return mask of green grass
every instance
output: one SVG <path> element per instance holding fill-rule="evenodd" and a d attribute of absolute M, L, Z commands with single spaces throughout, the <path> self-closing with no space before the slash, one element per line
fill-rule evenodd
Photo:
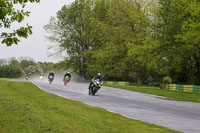
<path fill-rule="evenodd" d="M 3 133 L 176 133 L 177 131 L 172 130 L 162 127 L 131 119 L 122 116 L 118 114 L 112 113 L 100 108 L 94 107 L 78 102 L 62 98 L 52 94 L 50 94 L 41 90 L 32 84 L 27 82 L 0 81 L 0 132 Z"/>
<path fill-rule="evenodd" d="M 4 80 L 8 81 L 15 80 L 26 80 L 23 78 L 0 78 L 0 80 Z"/>
<path fill-rule="evenodd" d="M 165 96 L 163 97 L 171 98 L 175 100 L 185 101 L 194 102 L 198 102 L 199 104 L 200 100 L 200 93 L 188 92 L 182 92 L 167 90 L 161 89 L 157 87 L 153 87 L 137 86 L 118 86 L 112 85 L 108 85 L 106 86 L 117 88 L 133 91 L 141 92 L 145 93 L 152 94 L 160 96 Z"/>

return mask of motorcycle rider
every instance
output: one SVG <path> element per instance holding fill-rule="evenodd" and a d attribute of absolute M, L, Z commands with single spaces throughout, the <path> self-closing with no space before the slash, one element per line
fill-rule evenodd
<path fill-rule="evenodd" d="M 91 88 L 93 84 L 94 81 L 98 79 L 101 83 L 102 84 L 103 84 L 103 80 L 102 79 L 100 71 L 98 74 L 97 72 L 97 74 L 92 80 L 90 83 L 89 88 Z"/>
<path fill-rule="evenodd" d="M 28 80 L 28 76 L 29 75 L 25 74 L 25 79 Z"/>
<path fill-rule="evenodd" d="M 44 74 L 42 73 L 40 73 L 40 80 L 43 80 L 44 76 Z"/>
<path fill-rule="evenodd" d="M 44 77 L 44 74 L 43 73 L 39 73 L 41 74 L 39 75 Z"/>
<path fill-rule="evenodd" d="M 72 73 L 68 72 L 64 75 L 63 82 L 68 75 L 69 78 L 69 82 L 71 79 L 71 74 Z"/>
<path fill-rule="evenodd" d="M 51 75 L 54 79 L 54 77 L 55 75 L 53 71 L 51 71 L 48 76 L 48 78 L 49 80 Z"/>

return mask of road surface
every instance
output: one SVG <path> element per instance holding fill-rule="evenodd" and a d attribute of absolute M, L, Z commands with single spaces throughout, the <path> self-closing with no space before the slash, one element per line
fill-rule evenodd
<path fill-rule="evenodd" d="M 88 96 L 88 87 L 89 83 L 74 83 L 70 82 L 66 87 L 61 83 L 56 83 L 50 84 L 43 82 L 38 82 L 34 81 L 33 84 L 46 91 L 68 99 L 79 101 L 90 105 L 100 107 L 112 112 L 118 113 L 124 116 L 135 119 L 147 122 L 166 127 L 187 133 L 200 133 L 200 103 L 184 102 L 169 100 L 163 97 L 153 95 L 130 91 L 107 87 L 103 86 L 95 96 Z"/>

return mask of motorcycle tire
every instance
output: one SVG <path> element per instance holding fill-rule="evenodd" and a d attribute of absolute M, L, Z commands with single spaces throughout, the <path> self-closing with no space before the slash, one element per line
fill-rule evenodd
<path fill-rule="evenodd" d="M 64 81 L 64 82 L 65 87 L 68 83 L 68 81 Z"/>
<path fill-rule="evenodd" d="M 91 95 L 91 89 L 89 88 L 88 94 Z"/>
<path fill-rule="evenodd" d="M 96 91 L 94 91 L 93 90 L 92 95 L 95 95 Z"/>

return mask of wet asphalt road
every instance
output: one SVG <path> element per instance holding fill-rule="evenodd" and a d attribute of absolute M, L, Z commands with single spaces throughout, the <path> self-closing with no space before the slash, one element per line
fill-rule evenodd
<path fill-rule="evenodd" d="M 32 82 L 36 85 L 43 90 L 48 91 L 46 92 L 52 93 L 65 98 L 74 100 L 78 101 L 94 106 L 100 107 L 112 112 L 118 113 L 124 116 L 135 119 L 147 122 L 166 127 L 187 133 L 200 133 L 200 104 L 198 103 L 184 102 L 169 100 L 163 97 L 153 95 L 130 91 L 113 88 L 109 87 L 103 87 L 99 90 L 95 96 L 88 96 L 88 87 L 89 83 L 74 83 L 70 82 L 67 86 L 62 85 L 62 83 L 56 83 L 50 84 L 43 82 Z"/>

